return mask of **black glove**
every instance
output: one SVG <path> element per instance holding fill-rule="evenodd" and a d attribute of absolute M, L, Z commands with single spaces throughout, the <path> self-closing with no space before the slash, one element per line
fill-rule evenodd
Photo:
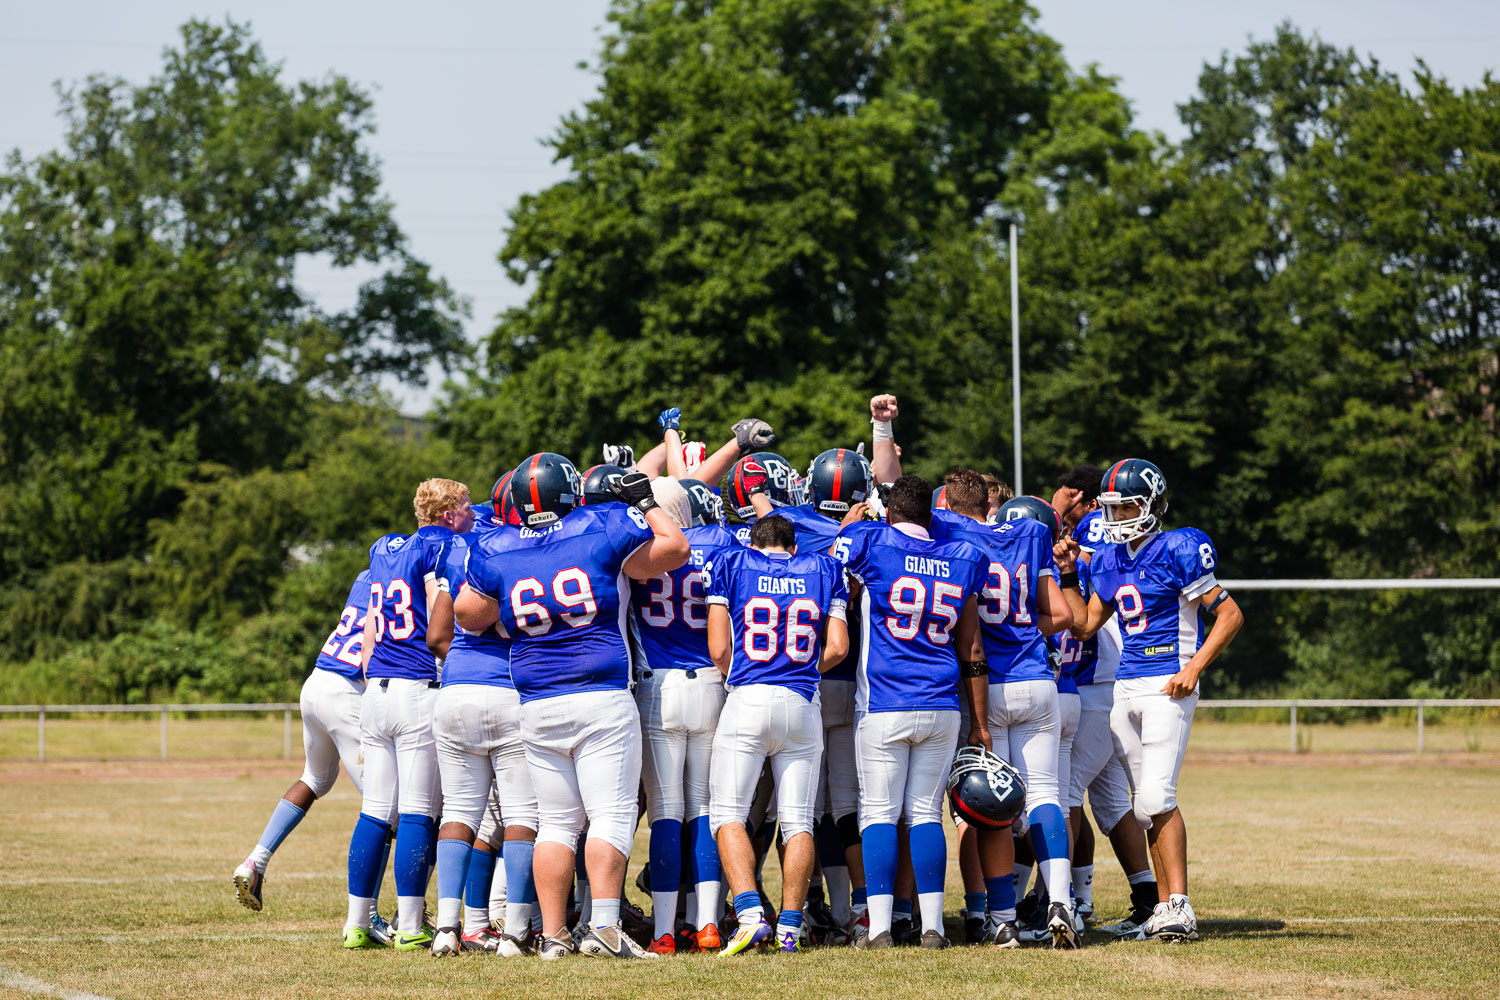
<path fill-rule="evenodd" d="M 642 472 L 630 472 L 610 482 L 609 489 L 623 502 L 635 507 L 643 513 L 659 506 L 654 498 L 649 477 Z"/>

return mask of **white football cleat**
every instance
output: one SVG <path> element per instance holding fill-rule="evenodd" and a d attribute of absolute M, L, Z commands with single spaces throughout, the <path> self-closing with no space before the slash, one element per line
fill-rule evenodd
<path fill-rule="evenodd" d="M 459 927 L 445 927 L 437 930 L 431 945 L 431 954 L 435 957 L 450 957 L 459 955 L 462 949 L 462 944 Z"/>
<path fill-rule="evenodd" d="M 389 922 L 376 911 L 372 910 L 370 924 L 368 931 L 370 938 L 381 945 L 390 945 L 393 939 L 394 931 Z"/>
<path fill-rule="evenodd" d="M 1198 936 L 1196 916 L 1189 902 L 1185 901 L 1159 904 L 1144 935 L 1147 939 L 1174 942 L 1196 940 Z"/>
<path fill-rule="evenodd" d="M 261 911 L 263 905 L 262 894 L 264 876 L 253 860 L 248 858 L 234 870 L 233 880 L 238 901 L 247 908 L 253 911 Z"/>
<path fill-rule="evenodd" d="M 643 948 L 627 935 L 619 924 L 604 928 L 592 928 L 579 945 L 579 951 L 590 956 L 623 959 L 649 958 L 654 960 L 658 955 Z"/>

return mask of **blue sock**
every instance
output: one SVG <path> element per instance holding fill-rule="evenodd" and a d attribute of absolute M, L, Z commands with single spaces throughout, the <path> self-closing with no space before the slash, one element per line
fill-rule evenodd
<path fill-rule="evenodd" d="M 442 839 L 436 843 L 436 863 L 438 883 L 438 896 L 439 900 L 462 898 L 466 883 L 472 846 L 462 839 Z"/>
<path fill-rule="evenodd" d="M 758 892 L 753 891 L 736 894 L 733 903 L 736 914 L 741 915 L 753 910 L 761 910 L 761 901 Z"/>
<path fill-rule="evenodd" d="M 987 893 L 982 892 L 965 892 L 965 909 L 971 914 L 983 914 L 987 908 Z"/>
<path fill-rule="evenodd" d="M 1009 910 L 1014 910 L 1016 903 L 1015 878 L 1011 875 L 1007 875 L 997 878 L 986 878 L 986 909 L 993 914 Z"/>
<path fill-rule="evenodd" d="M 851 904 L 856 908 L 867 906 L 868 896 L 868 888 L 853 888 L 851 891 Z"/>
<path fill-rule="evenodd" d="M 788 910 L 784 909 L 779 913 L 778 920 L 778 926 L 794 929 L 801 927 L 803 920 L 803 913 L 799 910 Z"/>
<path fill-rule="evenodd" d="M 711 881 L 722 881 L 722 867 L 716 843 L 712 835 L 708 816 L 702 816 L 693 820 L 689 826 L 696 869 L 696 882 Z"/>
<path fill-rule="evenodd" d="M 307 812 L 284 798 L 279 800 L 258 842 L 258 846 L 263 848 L 269 853 L 274 853 L 289 834 L 305 816 Z"/>
<path fill-rule="evenodd" d="M 917 824 L 910 828 L 910 848 L 916 887 L 918 894 L 943 891 L 946 872 L 946 843 L 941 822 Z M 906 901 L 909 908 L 911 901 Z"/>
<path fill-rule="evenodd" d="M 911 899 L 907 898 L 899 898 L 894 900 L 893 905 L 893 919 L 910 919 L 913 911 L 913 903 Z"/>
<path fill-rule="evenodd" d="M 433 818 L 424 814 L 403 814 L 399 819 L 393 856 L 395 864 L 395 878 L 398 896 L 412 897 L 425 896 L 430 869 L 428 862 L 430 835 L 436 824 Z"/>
<path fill-rule="evenodd" d="M 363 898 L 373 898 L 378 890 L 381 876 L 381 858 L 389 837 L 389 825 L 366 814 L 360 812 L 351 837 L 348 858 L 348 891 L 351 896 Z"/>
<path fill-rule="evenodd" d="M 863 851 L 868 893 L 878 895 L 892 895 L 897 864 L 897 828 L 895 824 L 877 823 L 868 825 L 863 831 Z M 910 913 L 910 904 L 908 900 L 906 913 Z"/>
<path fill-rule="evenodd" d="M 535 847 L 535 841 L 508 841 L 504 846 L 503 860 L 507 883 L 507 900 L 522 903 L 536 903 L 537 897 L 532 864 Z M 488 884 L 484 890 L 487 898 Z"/>
<path fill-rule="evenodd" d="M 824 815 L 815 825 L 814 836 L 819 863 L 825 869 L 833 867 L 843 867 L 847 865 L 843 849 L 843 844 L 835 822 L 831 816 Z"/>
<path fill-rule="evenodd" d="M 650 882 L 653 892 L 672 892 L 678 890 L 681 878 L 682 824 L 679 820 L 663 819 L 652 824 L 649 839 L 649 854 Z"/>
<path fill-rule="evenodd" d="M 495 852 L 474 848 L 469 858 L 465 890 L 465 901 L 467 906 L 477 909 L 488 909 L 489 891 L 497 859 Z M 439 873 L 441 883 L 441 865 Z"/>
<path fill-rule="evenodd" d="M 1030 836 L 1038 867 L 1051 899 L 1072 905 L 1071 866 L 1069 855 L 1068 829 L 1065 817 L 1059 805 L 1047 803 L 1038 806 L 1030 812 Z"/>

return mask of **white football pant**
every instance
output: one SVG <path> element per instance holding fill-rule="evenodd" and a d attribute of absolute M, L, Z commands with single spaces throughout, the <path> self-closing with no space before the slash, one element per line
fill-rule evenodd
<path fill-rule="evenodd" d="M 1072 798 L 1072 785 L 1071 778 L 1072 756 L 1081 713 L 1080 696 L 1072 692 L 1058 692 L 1059 714 L 1058 784 L 1062 807 L 1065 811 L 1074 806 L 1081 805 L 1081 796 L 1076 802 Z"/>
<path fill-rule="evenodd" d="M 300 780 L 310 788 L 316 797 L 322 797 L 331 789 L 337 779 L 341 761 L 358 791 L 363 788 L 360 719 L 365 683 L 361 678 L 351 678 L 323 669 L 314 669 L 301 688 L 300 699 L 305 766 Z"/>
<path fill-rule="evenodd" d="M 1110 727 L 1110 716 L 1114 695 L 1114 682 L 1079 686 L 1080 711 L 1078 727 L 1073 740 L 1068 800 L 1070 805 L 1081 805 L 1086 790 L 1096 825 L 1105 833 L 1113 830 L 1120 820 L 1131 812 L 1129 789 L 1123 766 L 1116 754 Z"/>
<path fill-rule="evenodd" d="M 1150 829 L 1153 817 L 1175 809 L 1177 784 L 1185 753 L 1193 715 L 1199 696 L 1196 690 L 1186 698 L 1175 699 L 1160 691 L 1167 679 L 1166 675 L 1115 681 L 1111 731 L 1117 751 L 1125 766 L 1133 791 L 1135 817 L 1144 829 Z"/>
<path fill-rule="evenodd" d="M 859 791 L 855 749 L 855 681 L 823 679 L 819 686 L 824 747 L 823 764 L 819 771 L 819 792 L 817 798 L 825 813 L 833 816 L 836 820 L 857 811 Z"/>
<path fill-rule="evenodd" d="M 481 828 L 493 793 L 497 794 L 504 823 L 536 830 L 538 807 L 520 735 L 520 701 L 514 689 L 490 685 L 458 684 L 441 687 L 434 710 L 434 728 L 444 800 L 442 822 L 461 822 L 477 834 Z"/>
<path fill-rule="evenodd" d="M 377 678 L 368 683 L 362 699 L 361 722 L 364 785 L 361 811 L 372 817 L 388 821 L 394 830 L 400 815 L 423 814 L 436 817 L 440 805 L 436 748 L 432 725 L 437 692 L 427 681 L 401 678 Z"/>
<path fill-rule="evenodd" d="M 722 710 L 713 745 L 711 771 L 710 827 L 715 836 L 722 824 L 747 822 L 764 765 L 769 761 L 775 784 L 775 807 L 783 842 L 800 833 L 812 834 L 822 750 L 821 702 L 816 694 L 811 702 L 787 687 L 765 684 L 738 685 L 729 692 Z"/>
<path fill-rule="evenodd" d="M 643 743 L 642 771 L 650 824 L 665 819 L 688 822 L 709 813 L 710 787 L 710 763 L 714 737 L 726 695 L 722 676 L 716 668 L 695 671 L 691 679 L 685 669 L 654 669 L 642 675 L 637 683 L 635 696 L 641 720 Z"/>
<path fill-rule="evenodd" d="M 556 842 L 576 850 L 579 835 L 587 820 L 590 837 L 610 844 L 629 858 L 637 822 L 637 794 L 640 780 L 642 749 L 640 720 L 634 699 L 626 689 L 572 693 L 530 701 L 521 707 L 521 734 L 538 804 L 537 842 Z"/>
<path fill-rule="evenodd" d="M 1061 805 L 1058 772 L 1060 729 L 1058 693 L 1054 680 L 1046 679 L 1009 682 L 989 685 L 988 723 L 994 751 L 1019 771 L 1026 787 L 1026 809 L 1028 813 L 1044 804 Z"/>
<path fill-rule="evenodd" d="M 951 710 L 864 712 L 857 725 L 855 737 L 859 790 L 859 825 L 861 832 L 874 823 L 895 824 L 904 816 L 909 827 L 941 820 L 942 803 L 960 724 L 959 712 Z"/>

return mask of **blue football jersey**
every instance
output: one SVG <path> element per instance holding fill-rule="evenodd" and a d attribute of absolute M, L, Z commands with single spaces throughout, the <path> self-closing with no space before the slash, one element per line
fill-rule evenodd
<path fill-rule="evenodd" d="M 740 524 L 734 525 L 729 528 L 736 540 L 741 546 L 748 547 L 750 544 L 750 533 L 758 517 L 752 516 Z"/>
<path fill-rule="evenodd" d="M 1098 662 L 1098 650 L 1099 640 L 1097 636 L 1084 641 L 1076 640 L 1067 629 L 1046 638 L 1049 649 L 1056 651 L 1059 657 L 1058 689 L 1060 693 L 1075 693 L 1079 686 L 1095 683 L 1094 676 Z M 1086 605 L 1091 595 L 1090 564 L 1080 558 L 1076 563 L 1080 591 Z"/>
<path fill-rule="evenodd" d="M 731 687 L 754 684 L 771 684 L 787 687 L 812 702 L 821 676 L 818 667 L 826 618 L 844 619 L 848 596 L 843 569 L 832 557 L 819 553 L 765 553 L 748 547 L 725 548 L 704 570 L 708 578 L 708 602 L 725 606 L 731 618 L 733 658 L 727 682 Z"/>
<path fill-rule="evenodd" d="M 650 580 L 631 582 L 632 608 L 630 627 L 643 668 L 653 669 L 716 670 L 708 653 L 705 566 L 716 558 L 723 549 L 737 547 L 739 543 L 727 529 L 714 524 L 689 527 L 684 531 L 692 550 L 688 562 L 678 569 Z"/>
<path fill-rule="evenodd" d="M 361 657 L 365 619 L 370 597 L 370 573 L 366 569 L 357 576 L 350 590 L 338 624 L 331 633 L 317 656 L 315 667 L 353 678 L 361 677 Z"/>
<path fill-rule="evenodd" d="M 1158 534 L 1146 541 L 1133 556 L 1125 544 L 1107 545 L 1094 557 L 1090 567 L 1094 589 L 1104 603 L 1112 606 L 1119 621 L 1122 646 L 1116 679 L 1169 675 L 1178 672 L 1199 649 L 1203 630 L 1199 610 L 1192 602 L 1218 584 L 1215 578 L 1216 552 L 1209 536 L 1195 528 L 1180 528 Z"/>
<path fill-rule="evenodd" d="M 588 691 L 629 689 L 632 656 L 626 636 L 631 590 L 622 568 L 629 556 L 654 536 L 643 515 L 635 508 L 621 503 L 577 508 L 546 529 L 497 530 L 486 534 L 471 553 L 465 585 L 499 602 L 499 631 L 511 636 L 510 674 L 522 702 Z"/>
<path fill-rule="evenodd" d="M 1057 575 L 1049 528 L 1039 521 L 1025 518 L 988 525 L 966 518 L 956 521 L 947 520 L 934 526 L 944 537 L 966 541 L 986 554 L 986 580 L 977 602 L 990 683 L 1052 679 L 1054 675 L 1039 626 L 1038 593 L 1044 577 Z"/>
<path fill-rule="evenodd" d="M 366 673 L 369 678 L 391 677 L 436 681 L 438 661 L 426 646 L 428 619 L 426 583 L 434 579 L 443 590 L 448 586 L 442 572 L 456 536 L 450 528 L 430 524 L 409 536 L 396 533 L 383 536 L 371 546 L 369 612 L 376 615 L 375 638 Z"/>
<path fill-rule="evenodd" d="M 870 712 L 945 709 L 957 710 L 959 674 L 953 634 L 966 600 L 983 587 L 987 558 L 968 542 L 939 540 L 906 534 L 902 529 L 879 522 L 858 522 L 843 529 L 835 546 L 836 555 L 845 563 L 851 577 L 863 584 L 860 605 L 862 657 L 857 665 L 856 710 Z"/>
<path fill-rule="evenodd" d="M 473 684 L 514 688 L 509 665 L 511 641 L 498 622 L 479 633 L 469 632 L 455 624 L 454 636 L 443 665 L 442 685 Z M 459 537 L 449 556 L 446 572 L 455 595 L 466 584 L 468 561 L 488 534 L 517 530 L 500 524 L 492 519 L 483 525 L 476 517 L 475 530 Z"/>
<path fill-rule="evenodd" d="M 1082 551 L 1091 554 L 1096 552 L 1109 543 L 1104 535 L 1102 511 L 1096 509 L 1087 513 L 1082 517 L 1072 533 L 1072 537 L 1077 541 Z"/>
<path fill-rule="evenodd" d="M 809 505 L 777 509 L 776 513 L 792 522 L 796 531 L 798 551 L 802 553 L 813 551 L 829 554 L 838 535 L 841 524 Z M 849 634 L 849 651 L 844 660 L 823 675 L 825 680 L 855 681 L 860 648 L 859 639 L 860 627 L 857 608 L 850 605 L 845 616 Z"/>

